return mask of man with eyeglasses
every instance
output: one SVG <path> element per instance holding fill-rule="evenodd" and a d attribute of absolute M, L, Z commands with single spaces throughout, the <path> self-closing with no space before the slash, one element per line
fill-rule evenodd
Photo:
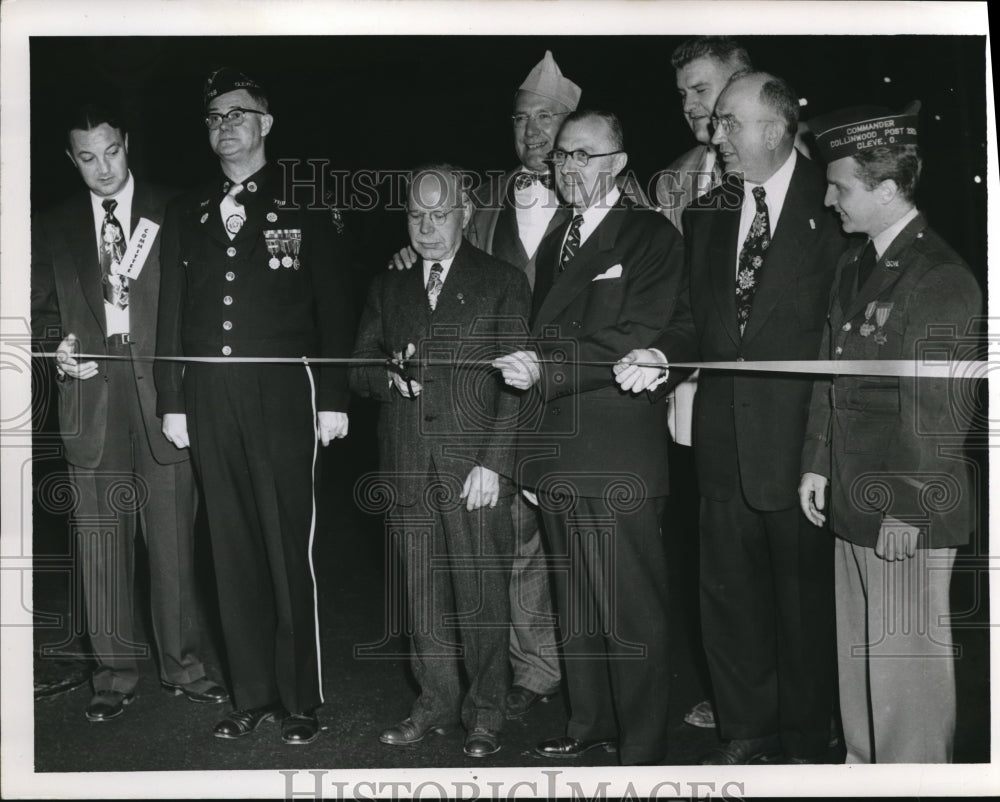
<path fill-rule="evenodd" d="M 533 67 L 515 94 L 511 117 L 518 167 L 477 190 L 473 195 L 474 211 L 465 235 L 473 245 L 523 270 L 530 286 L 534 288 L 538 247 L 544 237 L 569 221 L 569 213 L 556 196 L 547 159 L 564 118 L 578 107 L 582 89 L 562 74 L 550 51 L 546 51 L 542 60 Z M 506 701 L 506 713 L 511 720 L 524 716 L 536 703 L 546 701 L 558 692 L 561 675 L 556 647 L 556 627 L 538 511 L 518 493 L 512 503 L 517 547 L 510 583 L 510 660 L 513 672 L 513 685 Z M 404 249 L 392 260 L 397 268 L 411 267 L 417 258 L 411 249 Z"/>
<path fill-rule="evenodd" d="M 514 547 L 511 505 L 518 395 L 498 381 L 487 360 L 522 346 L 531 295 L 523 272 L 483 252 L 462 238 L 473 209 L 459 169 L 443 163 L 418 169 L 410 183 L 407 208 L 410 242 L 422 261 L 411 272 L 387 272 L 375 277 L 362 318 L 354 355 L 367 360 L 395 358 L 402 364 L 415 355 L 433 360 L 392 372 L 379 365 L 351 368 L 351 386 L 359 395 L 379 400 L 380 479 L 393 488 L 393 506 L 387 510 L 387 523 L 405 568 L 409 614 L 412 621 L 411 666 L 421 692 L 404 720 L 380 734 L 381 742 L 393 746 L 409 746 L 462 724 L 466 727 L 465 756 L 479 758 L 499 751 L 508 681 L 509 557 Z M 460 672 L 463 666 L 469 689 L 463 692 Z M 441 561 L 453 561 L 449 571 Z"/>
<path fill-rule="evenodd" d="M 694 443 L 701 497 L 701 621 L 723 743 L 702 759 L 705 764 L 740 764 L 771 758 L 804 763 L 825 761 L 834 686 L 832 559 L 830 532 L 812 527 L 798 508 L 799 461 L 811 388 L 810 377 L 791 374 L 703 369 L 695 402 Z M 665 381 L 655 397 L 678 381 L 667 369 L 670 361 L 746 362 L 814 359 L 822 333 L 832 274 L 845 244 L 836 222 L 823 205 L 825 183 L 821 171 L 793 147 L 798 120 L 798 98 L 785 81 L 763 73 L 737 74 L 720 95 L 712 117 L 713 139 L 727 172 L 723 185 L 694 202 L 683 215 L 688 291 L 666 331 L 648 347 L 629 352 L 614 369 L 621 388 L 637 393 Z"/>
<path fill-rule="evenodd" d="M 188 454 L 174 447 L 160 432 L 149 358 L 154 354 L 162 236 L 157 236 L 171 193 L 134 177 L 128 166 L 128 134 L 117 108 L 91 100 L 70 111 L 67 121 L 67 154 L 89 190 L 36 217 L 32 225 L 32 330 L 44 349 L 56 352 L 60 429 L 76 504 L 73 514 L 88 633 L 96 667 L 92 679 L 94 694 L 85 711 L 88 722 L 105 722 L 119 717 L 135 699 L 139 675 L 138 660 L 149 648 L 137 642 L 134 621 L 134 590 L 132 579 L 136 525 L 140 524 L 149 559 L 150 609 L 163 689 L 198 703 L 222 703 L 229 697 L 224 688 L 207 677 L 199 653 L 204 645 L 194 566 L 195 487 Z"/>
<path fill-rule="evenodd" d="M 666 755 L 668 726 L 665 699 L 669 682 L 667 631 L 667 567 L 660 522 L 668 489 L 666 405 L 619 392 L 609 365 L 622 352 L 655 338 L 669 320 L 680 288 L 683 254 L 680 233 L 660 215 L 626 203 L 614 181 L 628 164 L 620 123 L 613 113 L 579 110 L 566 118 L 552 153 L 557 190 L 573 211 L 572 219 L 544 239 L 538 252 L 530 348 L 494 361 L 509 385 L 530 391 L 525 401 L 537 409 L 537 428 L 522 435 L 518 453 L 519 480 L 537 499 L 554 558 L 562 564 L 554 573 L 571 713 L 565 735 L 541 742 L 535 751 L 546 759 L 578 759 L 593 749 L 617 750 L 622 764 L 659 763 Z"/>
<path fill-rule="evenodd" d="M 235 709 L 214 727 L 215 736 L 230 739 L 250 735 L 264 722 L 280 718 L 282 742 L 294 745 L 311 743 L 320 733 L 316 710 L 323 701 L 315 580 L 311 554 L 315 529 L 314 478 L 318 445 L 346 436 L 349 393 L 345 369 L 327 366 L 310 369 L 308 357 L 349 357 L 353 337 L 351 297 L 345 285 L 346 246 L 328 211 L 310 211 L 284 195 L 283 173 L 267 161 L 264 144 L 274 122 L 263 87 L 231 67 L 210 74 L 204 92 L 209 142 L 220 161 L 220 174 L 169 208 L 164 230 L 157 356 L 194 358 L 202 361 L 159 361 L 155 373 L 163 432 L 179 449 L 189 446 L 204 490 Z M 255 358 L 287 358 L 298 364 L 254 362 Z"/>

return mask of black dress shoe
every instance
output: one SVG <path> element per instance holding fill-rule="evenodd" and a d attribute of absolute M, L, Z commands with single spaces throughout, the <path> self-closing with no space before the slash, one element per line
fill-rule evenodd
<path fill-rule="evenodd" d="M 263 722 L 284 718 L 285 712 L 277 703 L 254 708 L 241 710 L 234 710 L 216 725 L 213 732 L 216 738 L 235 739 L 253 733 Z"/>
<path fill-rule="evenodd" d="M 429 735 L 444 735 L 453 730 L 454 726 L 450 725 L 442 726 L 426 725 L 422 726 L 417 724 L 412 718 L 408 717 L 398 724 L 382 732 L 379 739 L 383 744 L 402 746 L 418 743 Z"/>
<path fill-rule="evenodd" d="M 780 753 L 780 745 L 777 736 L 767 736 L 767 737 L 747 739 L 733 739 L 722 744 L 712 750 L 700 759 L 699 764 L 704 765 L 745 765 L 753 761 L 774 756 Z"/>
<path fill-rule="evenodd" d="M 85 715 L 88 721 L 95 722 L 104 722 L 120 716 L 124 711 L 124 707 L 131 703 L 135 698 L 135 693 L 124 693 L 107 690 L 101 690 L 96 692 L 85 711 Z"/>
<path fill-rule="evenodd" d="M 305 713 L 303 714 L 290 714 L 281 721 L 281 738 L 283 743 L 291 745 L 302 745 L 312 743 L 320 735 L 320 727 L 316 715 Z"/>
<path fill-rule="evenodd" d="M 522 716 L 538 702 L 546 702 L 558 693 L 558 689 L 548 693 L 537 693 L 519 685 L 514 685 L 507 694 L 505 702 L 505 714 L 507 719 L 516 719 Z"/>
<path fill-rule="evenodd" d="M 185 695 L 189 701 L 198 703 L 217 704 L 225 702 L 229 699 L 229 694 L 224 688 L 207 678 L 204 677 L 186 684 L 175 684 L 161 681 L 161 687 L 174 695 Z"/>
<path fill-rule="evenodd" d="M 470 757 L 481 758 L 498 752 L 501 748 L 499 731 L 476 727 L 468 733 L 464 746 L 464 754 Z"/>
<path fill-rule="evenodd" d="M 553 739 L 544 741 L 537 744 L 534 751 L 541 756 L 565 759 L 577 758 L 593 749 L 602 748 L 607 752 L 613 752 L 617 750 L 617 743 L 615 739 L 600 739 L 583 741 L 567 736 L 563 736 Z"/>

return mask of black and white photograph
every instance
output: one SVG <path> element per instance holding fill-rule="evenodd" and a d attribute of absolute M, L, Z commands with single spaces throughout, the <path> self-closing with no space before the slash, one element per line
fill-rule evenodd
<path fill-rule="evenodd" d="M 996 250 L 997 144 L 986 3 L 553 1 L 322 2 L 150 0 L 82 3 L 9 0 L 1 4 L 0 141 L 2 573 L 0 794 L 7 798 L 686 798 L 979 796 L 1000 788 L 992 657 L 995 644 L 991 376 L 1000 344 L 990 305 L 989 250 Z"/>

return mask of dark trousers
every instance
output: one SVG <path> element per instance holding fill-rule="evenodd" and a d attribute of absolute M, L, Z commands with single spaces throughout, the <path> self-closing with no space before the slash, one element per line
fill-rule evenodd
<path fill-rule="evenodd" d="M 311 556 L 315 514 L 313 475 L 317 447 L 310 380 L 306 367 L 295 365 L 202 365 L 194 363 L 186 366 L 185 389 L 189 436 L 197 470 L 201 479 L 210 529 L 225 642 L 236 708 L 251 708 L 280 701 L 291 713 L 310 711 L 322 703 L 316 588 Z"/>
<path fill-rule="evenodd" d="M 136 642 L 133 597 L 134 541 L 138 517 L 146 543 L 149 561 L 151 615 L 162 680 L 183 685 L 206 675 L 199 656 L 202 622 L 195 584 L 193 530 L 196 494 L 189 461 L 162 466 L 152 455 L 141 412 L 131 362 L 117 359 L 108 363 L 108 420 L 101 462 L 93 469 L 69 466 L 79 499 L 74 518 L 75 539 L 91 646 L 98 667 L 93 676 L 94 689 L 132 693 L 138 678 L 137 658 L 147 656 L 148 646 Z M 86 381 L 104 381 L 100 375 Z M 119 353 L 127 355 L 127 345 Z"/>
<path fill-rule="evenodd" d="M 749 507 L 739 491 L 729 501 L 702 500 L 701 597 L 703 637 L 716 701 L 721 735 L 725 738 L 753 738 L 779 734 L 787 756 L 811 758 L 826 752 L 836 675 L 833 578 L 833 539 L 827 530 L 810 525 L 797 507 L 774 512 L 760 512 Z"/>
<path fill-rule="evenodd" d="M 667 696 L 669 681 L 667 563 L 660 525 L 665 499 L 659 498 L 638 501 L 631 511 L 616 509 L 602 498 L 575 498 L 569 510 L 559 499 L 541 494 L 539 498 L 553 569 L 571 714 L 566 735 L 582 740 L 618 738 L 621 763 L 632 764 L 663 759 L 667 746 Z"/>
<path fill-rule="evenodd" d="M 460 720 L 468 730 L 476 726 L 498 731 L 504 726 L 504 701 L 510 683 L 508 647 L 510 613 L 508 594 L 514 540 L 509 498 L 501 498 L 496 507 L 467 511 L 464 501 L 425 494 L 425 500 L 409 507 L 397 507 L 388 519 L 392 538 L 405 567 L 411 640 L 411 668 L 421 691 L 409 714 L 420 725 L 448 725 Z M 469 689 L 462 695 L 460 664 L 464 665 Z"/>

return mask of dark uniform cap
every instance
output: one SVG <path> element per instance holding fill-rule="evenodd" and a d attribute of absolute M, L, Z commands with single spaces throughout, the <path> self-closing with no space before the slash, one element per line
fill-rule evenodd
<path fill-rule="evenodd" d="M 829 163 L 842 158 L 850 157 L 874 147 L 914 145 L 918 144 L 918 114 L 921 102 L 915 101 L 898 113 L 893 113 L 888 108 L 872 106 L 855 107 L 841 110 L 809 120 L 808 125 L 815 135 L 817 146 L 824 160 Z"/>
<path fill-rule="evenodd" d="M 218 69 L 211 73 L 206 80 L 203 91 L 204 104 L 207 106 L 213 99 L 222 94 L 240 89 L 246 89 L 266 96 L 263 87 L 254 80 L 234 68 L 226 66 Z"/>

